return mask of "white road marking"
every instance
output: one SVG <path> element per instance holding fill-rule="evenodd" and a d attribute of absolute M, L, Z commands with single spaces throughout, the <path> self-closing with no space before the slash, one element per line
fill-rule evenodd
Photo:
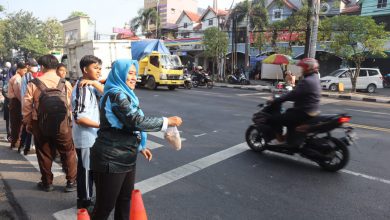
<path fill-rule="evenodd" d="M 360 112 L 367 113 L 377 114 L 384 115 L 390 115 L 390 113 L 379 112 L 369 111 L 364 110 L 352 109 L 347 109 L 345 110 L 352 111 Z"/>
<path fill-rule="evenodd" d="M 164 136 L 164 132 L 148 132 L 148 134 L 156 137 L 160 139 L 161 139 L 165 140 Z M 188 139 L 181 137 L 182 142 L 186 141 Z M 182 133 L 182 131 L 179 131 L 179 133 Z"/>
<path fill-rule="evenodd" d="M 39 165 L 38 163 L 36 154 L 31 154 L 27 155 L 23 155 L 26 160 L 30 162 L 30 164 L 32 164 L 34 168 L 38 170 L 40 173 Z M 54 177 L 56 177 L 64 175 L 63 170 L 62 172 L 62 167 L 60 165 L 53 161 L 52 168 L 52 172 Z"/>
<path fill-rule="evenodd" d="M 259 92 L 257 93 L 252 93 L 238 94 L 235 95 L 239 96 L 255 96 L 262 95 L 266 95 L 270 96 L 271 94 L 267 92 Z"/>
<path fill-rule="evenodd" d="M 160 144 L 152 141 L 148 140 L 146 145 L 147 147 L 148 148 L 152 150 L 155 149 L 162 147 L 163 145 Z"/>
<path fill-rule="evenodd" d="M 221 151 L 205 157 L 192 162 L 156 176 L 142 181 L 134 185 L 136 189 L 140 189 L 143 194 L 164 186 L 202 170 L 215 164 L 230 158 L 243 152 L 248 150 L 247 143 L 243 143 L 237 145 Z"/>
<path fill-rule="evenodd" d="M 200 137 L 208 134 L 206 133 L 201 133 L 203 134 L 195 135 L 193 136 L 197 138 L 198 137 Z"/>
<path fill-rule="evenodd" d="M 348 170 L 344 169 L 343 169 L 338 172 L 340 172 L 363 178 L 366 179 L 375 181 L 390 185 L 390 180 L 373 176 L 372 176 L 365 174 Z M 302 162 L 304 163 L 318 166 L 318 164 L 309 160 L 303 158 L 292 156 L 274 152 L 268 151 L 263 152 L 270 155 L 276 155 L 276 156 L 285 158 L 290 159 L 296 161 Z"/>
<path fill-rule="evenodd" d="M 189 163 L 169 171 L 150 178 L 142 181 L 135 184 L 135 188 L 140 190 L 144 194 L 167 185 L 181 179 L 200 171 L 211 166 L 235 156 L 249 150 L 246 142 L 245 142 L 229 148 L 210 155 Z M 76 213 L 77 211 L 76 206 L 68 209 L 62 210 L 53 214 L 55 219 L 60 220 L 76 219 Z M 341 170 L 340 172 L 348 174 L 370 180 L 390 185 L 390 180 L 388 180 L 352 171 L 346 170 Z M 317 165 L 317 164 L 308 160 L 301 158 L 278 153 L 267 151 L 264 153 L 297 161 L 313 165 Z"/>

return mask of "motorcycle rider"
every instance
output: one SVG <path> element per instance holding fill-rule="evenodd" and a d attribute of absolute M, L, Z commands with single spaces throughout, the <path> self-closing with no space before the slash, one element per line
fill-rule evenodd
<path fill-rule="evenodd" d="M 203 70 L 203 67 L 201 66 L 197 66 L 195 71 L 194 74 L 197 80 L 201 83 L 203 83 L 205 78 L 205 76 L 202 70 Z"/>
<path fill-rule="evenodd" d="M 276 139 L 272 140 L 268 145 L 280 145 L 285 144 L 285 138 L 282 134 L 282 127 L 287 126 L 287 145 L 294 148 L 299 147 L 305 136 L 300 132 L 303 130 L 297 131 L 296 127 L 320 114 L 319 108 L 321 93 L 321 87 L 319 78 L 317 74 L 319 69 L 319 64 L 317 60 L 313 58 L 305 58 L 300 61 L 296 64 L 302 68 L 302 74 L 304 78 L 297 84 L 295 89 L 288 93 L 276 99 L 269 101 L 270 105 L 280 105 L 284 102 L 289 101 L 294 101 L 294 106 L 282 114 L 271 118 L 269 123 L 271 123 L 276 133 Z"/>

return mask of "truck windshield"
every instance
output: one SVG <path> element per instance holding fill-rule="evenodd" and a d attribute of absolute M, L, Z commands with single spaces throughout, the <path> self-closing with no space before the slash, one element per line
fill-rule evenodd
<path fill-rule="evenodd" d="M 179 57 L 175 55 L 161 55 L 161 66 L 162 64 L 164 68 L 169 69 L 183 69 L 182 64 Z"/>

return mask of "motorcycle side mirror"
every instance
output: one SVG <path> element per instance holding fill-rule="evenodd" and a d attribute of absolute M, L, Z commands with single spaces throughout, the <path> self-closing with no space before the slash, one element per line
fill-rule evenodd
<path fill-rule="evenodd" d="M 262 103 L 257 106 L 261 108 L 264 107 L 265 104 L 263 103 Z"/>

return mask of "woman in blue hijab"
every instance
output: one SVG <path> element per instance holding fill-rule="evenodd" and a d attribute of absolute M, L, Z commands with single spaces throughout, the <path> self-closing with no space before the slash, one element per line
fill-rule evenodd
<path fill-rule="evenodd" d="M 104 89 L 104 94 L 101 99 L 100 110 L 100 127 L 97 138 L 94 145 L 91 149 L 91 169 L 94 174 L 94 178 L 96 186 L 96 203 L 92 215 L 93 220 L 107 219 L 115 206 L 115 220 L 129 220 L 131 193 L 134 187 L 137 153 L 140 152 L 149 162 L 152 158 L 152 154 L 150 150 L 146 148 L 146 141 L 147 137 L 146 132 L 155 131 L 163 131 L 169 126 L 180 126 L 182 122 L 181 118 L 177 117 L 145 117 L 139 106 L 139 100 L 134 91 L 136 85 L 138 65 L 137 61 L 126 59 L 121 59 L 114 62 L 112 69 L 106 81 Z"/>

